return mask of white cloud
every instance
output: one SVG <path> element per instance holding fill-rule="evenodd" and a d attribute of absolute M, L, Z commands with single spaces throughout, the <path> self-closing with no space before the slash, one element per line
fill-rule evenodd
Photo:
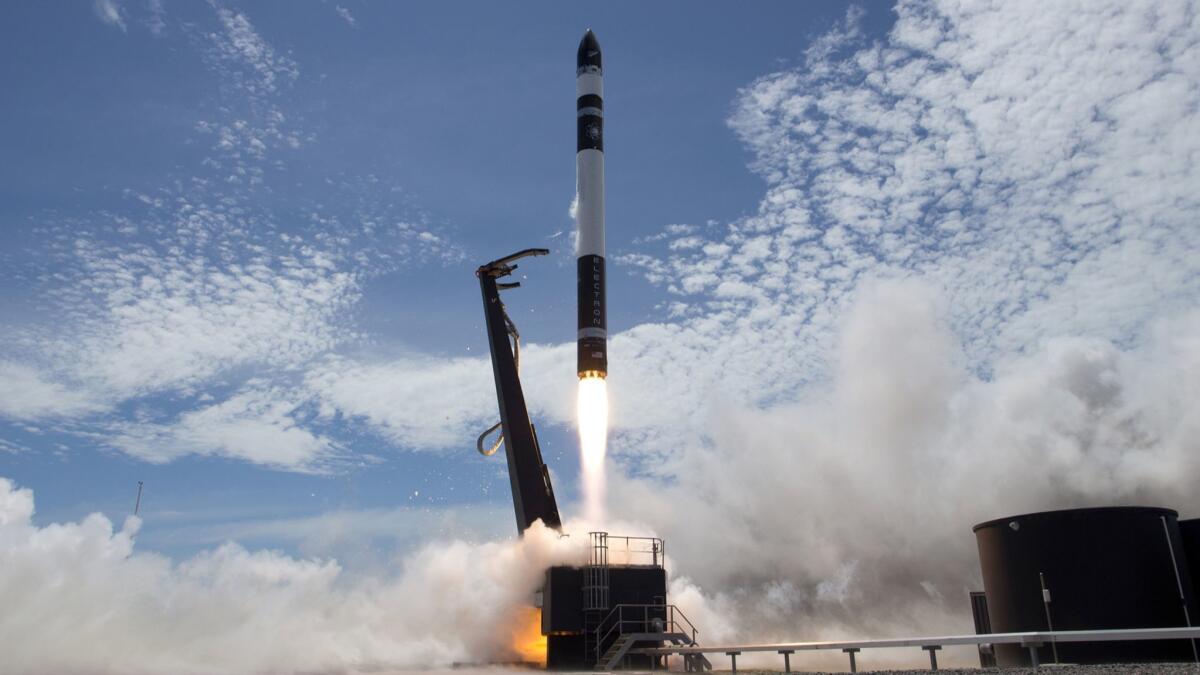
<path fill-rule="evenodd" d="M 639 411 L 652 403 L 638 394 L 666 387 L 661 372 L 684 373 L 684 381 L 703 383 L 666 398 L 661 417 L 697 423 L 708 393 L 751 405 L 800 396 L 806 383 L 826 378 L 837 323 L 865 279 L 914 276 L 946 289 L 949 318 L 973 368 L 986 374 L 998 361 L 1060 334 L 1128 341 L 1153 318 L 1193 307 L 1200 292 L 1200 229 L 1195 227 L 1199 113 L 1197 40 L 1180 2 L 1152 9 L 1102 4 L 1057 5 L 1049 12 L 1013 3 L 936 6 L 904 3 L 891 38 L 875 45 L 861 42 L 855 14 L 810 52 L 803 66 L 761 78 L 741 92 L 730 125 L 756 154 L 754 166 L 770 186 L 757 214 L 729 225 L 723 232 L 689 232 L 665 239 L 657 256 L 647 249 L 620 259 L 644 271 L 648 279 L 703 306 L 696 319 L 662 327 L 640 326 L 624 336 L 637 344 L 633 364 L 613 354 L 614 371 L 638 379 L 628 389 Z M 1121 68 L 1112 66 L 1119 44 Z"/>
<path fill-rule="evenodd" d="M 351 13 L 349 9 L 338 4 L 335 8 L 336 13 L 352 28 L 357 28 L 357 22 Z"/>
<path fill-rule="evenodd" d="M 267 169 L 278 166 L 270 153 L 293 150 L 312 140 L 312 134 L 303 132 L 285 113 L 278 96 L 300 78 L 299 64 L 287 53 L 282 53 L 260 35 L 245 13 L 215 6 L 214 10 L 221 29 L 205 34 L 207 47 L 205 56 L 210 68 L 221 77 L 221 118 L 199 122 L 198 130 L 214 135 L 215 156 L 204 159 L 207 165 L 224 173 L 223 180 L 231 187 L 257 188 L 266 182 Z"/>
<path fill-rule="evenodd" d="M 62 428 L 155 462 L 190 454 L 217 455 L 298 470 L 324 470 L 341 454 L 333 441 L 311 427 L 316 421 L 303 410 L 313 393 L 294 389 L 308 368 L 319 368 L 326 356 L 359 339 L 348 317 L 361 296 L 360 280 L 395 267 L 396 261 L 447 260 L 461 254 L 452 242 L 425 229 L 428 225 L 384 225 L 389 214 L 361 207 L 362 226 L 341 227 L 335 219 L 304 235 L 278 233 L 251 212 L 231 209 L 220 197 L 193 190 L 188 195 L 146 198 L 150 214 L 127 234 L 117 235 L 68 222 L 51 240 L 67 243 L 50 249 L 57 270 L 43 300 L 53 305 L 55 322 L 6 325 L 6 346 L 0 365 L 0 416 L 24 420 L 51 419 L 69 424 Z M 116 422 L 97 416 L 136 401 L 138 413 Z M 324 236 L 326 226 L 340 230 L 337 238 Z M 204 404 L 215 391 L 223 402 Z"/>
<path fill-rule="evenodd" d="M 127 32 L 127 27 L 124 16 L 124 12 L 120 4 L 117 0 L 94 0 L 93 5 L 93 9 L 100 20 L 106 24 L 117 27 L 123 32 Z"/>
<path fill-rule="evenodd" d="M 138 422 L 117 424 L 107 443 L 132 456 L 155 463 L 164 463 L 186 455 L 217 455 L 291 471 L 318 472 L 324 470 L 343 453 L 333 441 L 302 426 L 303 416 L 300 405 L 289 392 L 252 382 L 247 388 L 218 403 L 185 412 L 175 420 L 166 423 Z"/>
<path fill-rule="evenodd" d="M 411 449 L 431 449 L 464 445 L 463 429 L 479 426 L 481 431 L 492 422 L 483 423 L 494 415 L 494 395 L 489 397 L 490 381 L 482 359 L 465 359 L 449 360 L 409 359 L 379 363 L 358 363 L 343 359 L 336 359 L 311 371 L 305 384 L 323 402 L 325 417 L 340 413 L 350 417 L 362 418 L 385 433 L 395 444 Z"/>
<path fill-rule="evenodd" d="M 349 320 L 365 278 L 424 262 L 454 263 L 463 257 L 460 248 L 437 226 L 395 204 L 397 188 L 374 176 L 342 177 L 310 202 L 298 205 L 304 216 L 281 224 L 275 213 L 262 207 L 256 191 L 268 188 L 266 170 L 280 168 L 276 150 L 296 145 L 301 134 L 279 105 L 278 90 L 298 78 L 296 62 L 267 43 L 243 13 L 214 7 L 219 30 L 205 34 L 206 57 L 223 84 L 217 120 L 199 122 L 197 132 L 214 138 L 214 152 L 191 180 L 126 191 L 127 209 L 92 214 L 84 221 L 51 221 L 39 232 L 44 248 L 24 263 L 24 273 L 38 279 L 39 301 L 52 307 L 54 321 L 6 324 L 0 379 L 14 385 L 0 396 L 0 416 L 28 420 L 52 418 L 71 423 L 58 428 L 157 462 L 192 454 L 217 455 L 299 470 L 322 470 L 337 454 L 335 443 L 311 427 L 313 420 L 298 411 L 310 394 L 292 389 L 306 367 L 359 338 Z M 222 403 L 176 412 L 178 405 L 204 403 L 201 393 L 243 390 Z M 138 413 L 113 423 L 96 415 L 136 401 Z M 244 399 L 250 389 L 287 397 L 276 402 Z M 255 377 L 269 380 L 268 385 L 246 385 Z"/>
<path fill-rule="evenodd" d="M 166 13 L 162 0 L 147 0 L 146 5 L 149 15 L 146 20 L 146 25 L 151 34 L 157 37 L 161 37 L 165 34 L 166 28 Z"/>
<path fill-rule="evenodd" d="M 76 387 L 67 386 L 54 381 L 39 369 L 28 365 L 0 359 L 0 416 L 24 420 L 43 418 L 68 418 L 96 412 L 105 408 L 104 404 L 92 398 L 88 393 Z"/>
<path fill-rule="evenodd" d="M 189 206 L 180 210 L 179 224 L 192 229 L 177 240 L 167 239 L 157 247 L 102 244 L 84 237 L 75 240 L 71 271 L 75 282 L 58 289 L 67 319 L 42 346 L 90 388 L 115 400 L 193 385 L 233 368 L 259 364 L 281 367 L 295 366 L 345 340 L 349 332 L 337 324 L 339 313 L 356 300 L 359 292 L 354 275 L 321 264 L 325 254 L 302 246 L 286 246 L 278 253 L 252 249 L 249 256 L 235 247 L 248 242 L 241 236 L 221 236 L 219 226 L 237 224 L 223 214 Z M 216 248 L 218 255 L 201 252 Z"/>
<path fill-rule="evenodd" d="M 363 362 L 339 358 L 311 370 L 305 385 L 323 405 L 325 417 L 337 414 L 363 419 L 401 447 L 418 450 L 468 446 L 477 434 L 492 424 L 497 414 L 490 364 L 483 358 L 434 359 L 410 358 L 377 362 Z M 565 357 L 573 353 L 573 345 L 550 347 L 529 344 L 522 347 L 522 379 L 536 383 L 526 385 L 529 406 L 535 413 L 548 415 L 550 420 L 563 423 L 573 417 L 574 373 Z"/>
<path fill-rule="evenodd" d="M 822 282 L 816 297 L 825 302 L 843 299 L 865 272 L 896 270 L 933 276 L 954 293 L 955 319 L 973 357 L 981 363 L 1060 330 L 1116 337 L 1127 336 L 1165 304 L 1196 297 L 1194 258 L 1200 235 L 1189 219 L 1197 200 L 1187 187 L 1200 177 L 1194 160 L 1197 90 L 1182 83 L 1197 81 L 1196 41 L 1181 3 L 1152 10 L 1121 6 L 1113 16 L 1103 4 L 1058 5 L 1049 12 L 1015 4 L 930 5 L 901 4 L 899 20 L 889 42 L 866 47 L 849 42 L 798 69 L 763 77 L 744 91 L 731 125 L 757 154 L 756 168 L 771 184 L 759 215 L 733 227 L 723 243 L 742 253 L 756 232 L 768 234 L 778 269 L 738 264 L 738 255 L 719 256 L 720 279 L 766 272 L 794 290 L 807 279 Z M 675 257 L 679 270 L 714 257 Z M 815 240 L 811 223 L 822 223 L 827 236 Z M 775 296 L 779 303 L 800 295 L 793 291 Z M 1115 69 L 1112 54 L 1119 47 L 1121 67 Z"/>
<path fill-rule="evenodd" d="M 260 36 L 244 13 L 217 7 L 217 16 L 222 28 L 220 32 L 209 33 L 209 37 L 219 59 L 228 67 L 236 85 L 250 95 L 261 95 L 275 92 L 282 84 L 289 84 L 297 79 L 300 73 L 298 65 L 290 56 L 280 53 Z"/>

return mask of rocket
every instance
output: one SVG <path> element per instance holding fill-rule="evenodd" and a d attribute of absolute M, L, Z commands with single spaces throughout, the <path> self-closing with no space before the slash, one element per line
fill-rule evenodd
<path fill-rule="evenodd" d="M 577 370 L 579 378 L 594 377 L 604 378 L 607 374 L 607 347 L 605 277 L 605 242 L 603 116 L 603 81 L 600 45 L 590 28 L 580 42 L 577 57 L 577 199 L 576 214 L 577 236 L 577 290 L 578 298 Z"/>

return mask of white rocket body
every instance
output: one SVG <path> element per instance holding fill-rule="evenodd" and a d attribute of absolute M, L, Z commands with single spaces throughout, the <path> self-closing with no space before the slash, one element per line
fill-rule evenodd
<path fill-rule="evenodd" d="M 603 77 L 600 48 L 593 33 L 589 30 L 581 41 L 577 61 L 577 202 L 576 213 L 577 235 L 578 334 L 577 367 L 579 377 L 607 377 L 607 335 L 605 279 L 605 203 L 603 127 Z"/>

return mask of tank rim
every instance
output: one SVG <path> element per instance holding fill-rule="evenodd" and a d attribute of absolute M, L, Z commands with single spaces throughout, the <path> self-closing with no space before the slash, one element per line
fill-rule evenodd
<path fill-rule="evenodd" d="M 1179 514 L 1176 510 L 1164 507 L 1142 506 L 1130 506 L 1114 506 L 1088 507 L 1050 510 L 1018 514 L 989 520 L 977 524 L 972 527 L 973 533 L 988 527 L 1002 526 L 1013 520 L 1020 519 L 1045 517 L 1057 515 L 1113 512 L 1133 512 L 1154 513 L 1158 515 L 1168 515 L 1173 517 L 1178 521 Z"/>

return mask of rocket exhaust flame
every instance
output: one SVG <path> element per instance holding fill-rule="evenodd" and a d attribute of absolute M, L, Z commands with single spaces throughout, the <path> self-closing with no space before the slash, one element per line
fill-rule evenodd
<path fill-rule="evenodd" d="M 541 633 L 541 608 L 526 606 L 518 608 L 513 617 L 511 647 L 522 663 L 545 667 L 547 659 L 547 638 Z"/>
<path fill-rule="evenodd" d="M 608 402 L 606 381 L 599 376 L 580 378 L 578 392 L 577 405 L 581 455 L 581 472 L 586 520 L 594 523 L 603 521 L 605 506 L 605 465 L 608 419 Z"/>

